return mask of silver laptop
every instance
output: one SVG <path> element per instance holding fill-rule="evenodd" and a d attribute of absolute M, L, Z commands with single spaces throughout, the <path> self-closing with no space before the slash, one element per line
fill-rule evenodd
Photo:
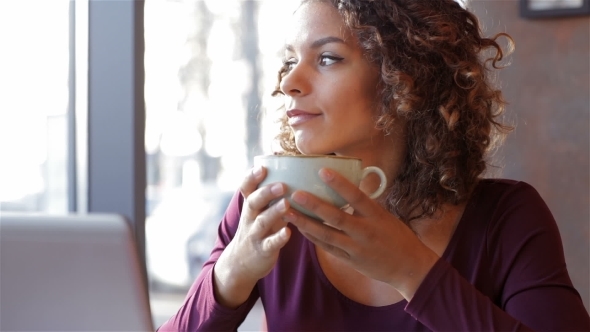
<path fill-rule="evenodd" d="M 146 284 L 130 225 L 124 217 L 112 214 L 87 214 L 56 216 L 0 212 L 0 331 L 154 331 Z"/>

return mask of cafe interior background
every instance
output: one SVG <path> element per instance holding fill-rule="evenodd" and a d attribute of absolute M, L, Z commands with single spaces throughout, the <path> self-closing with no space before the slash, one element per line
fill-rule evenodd
<path fill-rule="evenodd" d="M 271 97 L 281 56 L 281 24 L 295 7 L 297 0 L 148 0 L 142 1 L 34 0 L 0 2 L 0 156 L 0 218 L 3 211 L 38 212 L 51 214 L 107 212 L 120 213 L 131 219 L 139 249 L 145 259 L 153 318 L 157 326 L 174 313 L 213 245 L 218 223 L 229 200 L 255 155 L 272 152 L 279 100 Z M 588 310 L 590 303 L 590 252 L 589 235 L 590 213 L 589 179 L 590 47 L 590 21 L 588 0 L 549 0 L 471 1 L 464 3 L 480 17 L 486 35 L 507 31 L 516 41 L 516 52 L 505 61 L 510 64 L 498 77 L 508 102 L 507 119 L 517 127 L 494 157 L 489 175 L 519 179 L 533 184 L 547 202 L 559 225 L 570 275 Z M 258 304 L 244 325 L 259 326 L 263 309 Z"/>

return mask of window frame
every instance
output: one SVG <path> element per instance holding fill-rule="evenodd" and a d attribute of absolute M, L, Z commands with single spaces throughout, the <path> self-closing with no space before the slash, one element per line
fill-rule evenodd
<path fill-rule="evenodd" d="M 144 1 L 94 1 L 70 1 L 70 91 L 68 151 L 68 169 L 69 173 L 68 194 L 70 212 L 85 213 L 119 213 L 130 221 L 143 265 L 144 276 L 147 280 L 145 265 L 145 218 L 146 163 L 144 137 L 145 133 L 144 68 Z"/>

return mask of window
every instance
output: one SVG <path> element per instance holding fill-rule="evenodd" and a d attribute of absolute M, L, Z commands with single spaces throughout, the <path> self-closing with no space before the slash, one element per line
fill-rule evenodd
<path fill-rule="evenodd" d="M 68 150 L 69 50 L 69 0 L 64 0 L 36 1 L 34 7 L 27 1 L 0 1 L 0 38 L 4 47 L 0 57 L 0 129 L 0 155 L 2 159 L 0 166 L 0 209 L 6 211 L 33 211 L 59 213 L 68 211 L 68 195 L 67 162 Z"/>
<path fill-rule="evenodd" d="M 146 131 L 147 181 L 146 257 L 151 289 L 152 307 L 155 322 L 158 326 L 178 310 L 188 288 L 199 273 L 213 246 L 219 223 L 230 199 L 250 166 L 254 155 L 271 152 L 271 141 L 275 128 L 273 121 L 278 104 L 276 99 L 270 96 L 275 84 L 276 74 L 281 64 L 280 52 L 282 45 L 280 26 L 294 1 L 242 1 L 238 0 L 172 1 L 147 0 L 145 4 Z M 257 305 L 241 329 L 260 329 L 261 307 Z"/>

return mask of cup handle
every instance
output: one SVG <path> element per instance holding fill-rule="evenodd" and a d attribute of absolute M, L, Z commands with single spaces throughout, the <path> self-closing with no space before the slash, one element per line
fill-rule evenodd
<path fill-rule="evenodd" d="M 361 179 L 363 179 L 368 175 L 371 173 L 376 173 L 380 178 L 380 184 L 376 191 L 369 195 L 370 199 L 374 199 L 380 196 L 384 191 L 386 187 L 387 183 L 387 179 L 385 173 L 378 167 L 374 166 L 371 166 L 367 167 L 362 170 Z"/>

